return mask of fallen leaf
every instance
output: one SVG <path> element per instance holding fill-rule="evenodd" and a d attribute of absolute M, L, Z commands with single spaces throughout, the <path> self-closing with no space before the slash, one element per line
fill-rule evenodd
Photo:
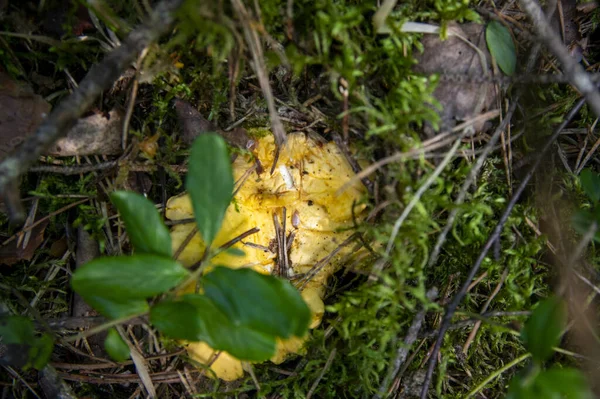
<path fill-rule="evenodd" d="M 174 102 L 175 109 L 182 128 L 182 141 L 190 146 L 194 139 L 203 133 L 211 132 L 215 132 L 222 136 L 230 145 L 240 148 L 250 149 L 255 143 L 248 135 L 246 130 L 242 128 L 235 128 L 227 132 L 222 130 L 202 116 L 197 109 L 187 102 L 177 98 Z"/>
<path fill-rule="evenodd" d="M 122 127 L 123 122 L 121 113 L 113 109 L 108 113 L 108 117 L 101 114 L 95 114 L 79 120 L 75 126 L 70 130 L 66 137 L 62 138 L 55 143 L 47 153 L 48 155 L 59 156 L 92 155 L 113 155 L 122 153 L 121 143 Z"/>
<path fill-rule="evenodd" d="M 0 246 L 0 264 L 4 264 L 10 266 L 22 260 L 30 261 L 31 260 L 36 250 L 42 243 L 44 239 L 44 231 L 48 224 L 47 220 L 33 228 L 30 239 L 24 249 L 21 245 L 17 245 L 19 240 L 13 240 L 4 246 Z"/>
<path fill-rule="evenodd" d="M 32 90 L 27 86 L 21 85 L 11 80 L 8 75 L 0 72 L 0 159 L 2 159 L 25 140 L 27 136 L 31 134 L 36 130 L 50 110 L 50 106 L 41 96 L 34 94 Z"/>
<path fill-rule="evenodd" d="M 424 49 L 423 53 L 415 55 L 418 63 L 414 68 L 416 72 L 428 75 L 432 74 L 465 75 L 483 77 L 484 73 L 478 53 L 464 41 L 455 36 L 450 36 L 445 40 L 441 40 L 438 35 L 428 34 L 423 37 L 422 42 Z M 454 127 L 458 122 L 470 119 L 493 107 L 497 95 L 495 85 L 491 83 L 460 81 L 460 82 L 441 80 L 434 93 L 435 98 L 439 101 L 443 108 L 440 114 L 442 130 Z M 449 29 L 467 39 L 484 53 L 488 64 L 484 66 L 491 75 L 490 58 L 491 58 L 486 45 L 483 25 L 470 23 L 461 25 L 455 24 L 449 24 Z M 483 130 L 483 122 L 473 126 L 477 132 Z M 427 133 L 433 136 L 433 131 Z"/>

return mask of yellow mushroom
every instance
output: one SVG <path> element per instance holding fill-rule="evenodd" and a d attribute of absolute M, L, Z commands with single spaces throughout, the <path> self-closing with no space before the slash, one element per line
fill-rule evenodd
<path fill-rule="evenodd" d="M 217 248 L 254 227 L 260 230 L 232 246 L 245 252 L 243 256 L 225 251 L 212 258 L 212 263 L 233 268 L 250 267 L 261 273 L 283 275 L 290 278 L 311 275 L 310 279 L 302 278 L 294 279 L 295 284 L 301 288 L 303 298 L 313 313 L 310 329 L 318 326 L 324 313 L 323 299 L 327 280 L 339 267 L 342 259 L 352 255 L 352 246 L 339 247 L 352 234 L 352 205 L 360 201 L 366 190 L 360 181 L 354 182 L 339 194 L 339 189 L 353 177 L 354 173 L 344 156 L 336 145 L 302 133 L 292 133 L 282 148 L 272 174 L 270 172 L 275 159 L 276 149 L 273 136 L 268 135 L 258 139 L 252 156 L 238 156 L 232 165 L 236 191 L 234 200 L 226 212 L 222 227 L 212 246 Z M 244 374 L 240 361 L 226 353 L 221 353 L 211 367 L 217 376 L 225 380 L 235 380 Z M 184 194 L 168 199 L 166 217 L 172 220 L 193 218 L 192 206 L 188 195 Z M 199 234 L 195 234 L 177 258 L 188 267 L 200 260 L 205 246 Z M 270 361 L 281 363 L 290 353 L 301 353 L 305 338 L 294 338 L 278 341 L 276 353 Z M 190 358 L 207 365 L 215 351 L 204 343 L 190 343 L 187 348 Z M 180 224 L 173 227 L 171 231 L 173 250 L 177 250 L 194 229 L 194 224 Z M 290 251 L 278 251 L 278 244 L 283 248 L 283 233 L 277 238 L 276 225 L 285 230 L 285 242 Z M 354 213 L 360 218 L 365 205 L 355 205 Z"/>

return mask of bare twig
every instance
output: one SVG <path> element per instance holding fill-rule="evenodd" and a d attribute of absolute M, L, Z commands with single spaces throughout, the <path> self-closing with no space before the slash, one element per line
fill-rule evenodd
<path fill-rule="evenodd" d="M 519 0 L 520 4 L 534 22 L 533 25 L 540 39 L 546 46 L 557 58 L 563 67 L 563 71 L 573 86 L 579 90 L 596 116 L 600 116 L 600 94 L 595 84 L 575 58 L 571 56 L 560 38 L 550 25 L 546 16 L 538 3 L 534 0 Z"/>
<path fill-rule="evenodd" d="M 401 367 L 405 361 L 413 344 L 417 339 L 425 317 L 426 309 L 424 308 L 419 311 L 413 320 L 404 340 L 403 344 L 399 346 L 394 359 L 390 366 L 394 366 L 389 371 L 381 385 L 380 385 L 378 393 L 373 396 L 374 399 L 385 397 L 392 381 L 397 375 Z M 428 299 L 432 301 L 436 298 L 438 293 L 436 288 L 432 288 L 426 294 Z"/>
<path fill-rule="evenodd" d="M 19 200 L 5 194 L 10 184 L 14 184 L 23 173 L 37 160 L 40 155 L 54 143 L 57 139 L 66 134 L 84 112 L 89 109 L 99 96 L 112 85 L 137 57 L 139 53 L 151 43 L 168 30 L 174 19 L 173 13 L 184 0 L 165 0 L 157 5 L 149 21 L 144 25 L 131 33 L 122 45 L 106 56 L 102 62 L 94 66 L 73 93 L 59 104 L 31 137 L 0 163 L 0 191 L 3 195 L 8 208 L 12 211 L 9 215 L 12 221 L 18 221 L 23 219 L 23 210 Z"/>
<path fill-rule="evenodd" d="M 156 390 L 152 381 L 146 360 L 141 354 L 136 347 L 136 346 L 131 343 L 121 326 L 115 326 L 118 332 L 123 340 L 127 345 L 129 349 L 130 355 L 142 384 L 146 390 L 149 398 L 156 398 Z"/>
<path fill-rule="evenodd" d="M 73 175 L 112 169 L 117 167 L 119 164 L 119 160 L 113 160 L 94 164 L 71 166 L 47 165 L 41 165 L 33 167 L 28 170 L 31 172 L 43 172 L 60 174 L 65 175 Z"/>
<path fill-rule="evenodd" d="M 36 227 L 47 220 L 71 208 L 89 201 L 90 198 L 86 198 L 79 201 L 74 202 L 65 206 L 61 208 L 38 220 L 30 225 L 25 227 L 15 234 L 7 239 L 3 242 L 2 242 L 0 246 L 6 245 L 12 241 L 17 238 L 20 233 L 28 231 Z"/>
<path fill-rule="evenodd" d="M 544 156 L 557 138 L 562 130 L 575 116 L 579 111 L 585 102 L 585 98 L 582 98 L 572 109 L 539 152 L 539 154 L 511 198 L 492 233 L 484 245 L 479 256 L 469 272 L 467 277 L 460 290 L 455 296 L 446 311 L 443 320 L 429 363 L 421 394 L 421 399 L 426 398 L 437 361 L 437 354 L 439 353 L 445 333 L 450 325 L 455 312 L 466 293 L 471 281 L 475 276 L 487 254 L 493 245 L 499 238 L 502 232 L 503 227 L 517 202 L 520 198 L 526 187 L 542 160 Z"/>
<path fill-rule="evenodd" d="M 336 354 L 336 348 L 334 348 L 331 352 L 321 372 L 318 377 L 314 382 L 311 387 L 306 397 L 306 399 L 310 399 L 316 390 L 316 389 L 318 385 L 329 368 Z"/>
<path fill-rule="evenodd" d="M 241 0 L 231 0 L 240 22 L 243 28 L 246 41 L 253 59 L 253 66 L 268 107 L 274 137 L 278 148 L 285 143 L 286 138 L 282 122 L 276 109 L 267 71 L 264 58 L 262 44 L 256 30 L 252 25 L 252 19 L 246 8 Z"/>
<path fill-rule="evenodd" d="M 500 291 L 508 275 L 509 269 L 507 266 L 501 276 L 500 280 L 497 284 L 494 290 L 487 300 L 482 309 L 481 312 L 482 313 L 486 312 L 489 306 L 495 297 Z M 463 353 L 467 354 L 470 346 L 474 340 L 482 322 L 480 319 L 475 325 L 472 330 L 467 339 L 463 347 Z"/>

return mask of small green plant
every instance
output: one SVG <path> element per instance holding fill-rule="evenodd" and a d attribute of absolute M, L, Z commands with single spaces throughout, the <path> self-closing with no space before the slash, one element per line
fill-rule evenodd
<path fill-rule="evenodd" d="M 516 51 L 515 46 L 509 31 L 499 22 L 495 21 L 491 21 L 486 28 L 486 41 L 491 54 L 500 68 L 505 74 L 510 76 L 515 73 L 516 63 Z"/>
<path fill-rule="evenodd" d="M 532 360 L 531 364 L 519 375 L 512 379 L 507 397 L 509 399 L 559 398 L 584 399 L 593 397 L 581 372 L 574 368 L 562 368 L 555 365 L 545 369 L 544 365 L 554 353 L 554 349 L 559 343 L 564 330 L 566 317 L 565 305 L 559 298 L 550 297 L 539 304 L 521 331 L 521 338 Z"/>
<path fill-rule="evenodd" d="M 199 230 L 208 247 L 205 259 L 197 268 L 189 270 L 173 259 L 171 237 L 153 203 L 139 194 L 128 192 L 116 192 L 110 195 L 124 222 L 135 253 L 129 256 L 117 256 L 97 258 L 76 271 L 71 280 L 72 288 L 88 303 L 110 320 L 104 327 L 109 328 L 135 317 L 149 315 L 150 323 L 169 338 L 205 342 L 217 350 L 224 350 L 241 360 L 250 361 L 265 361 L 275 354 L 276 338 L 302 337 L 306 334 L 311 316 L 310 311 L 298 292 L 288 281 L 246 269 L 235 270 L 219 266 L 206 273 L 211 257 L 221 250 L 210 248 L 210 244 L 221 226 L 225 212 L 232 198 L 233 180 L 226 144 L 217 134 L 205 134 L 197 139 L 192 148 L 186 185 L 191 197 Z M 47 334 L 36 337 L 31 320 L 18 316 L 9 316 L 0 320 L 0 335 L 4 344 L 28 348 L 27 356 L 14 365 L 42 368 L 49 359 L 52 348 L 52 338 Z M 105 343 L 105 349 L 114 360 L 121 361 L 129 357 L 129 348 L 115 328 L 110 328 Z"/>
<path fill-rule="evenodd" d="M 572 222 L 576 231 L 581 234 L 585 234 L 592 228 L 592 224 L 600 225 L 600 206 L 598 206 L 600 202 L 600 175 L 589 169 L 585 169 L 580 173 L 579 180 L 582 189 L 591 203 L 591 208 L 577 211 L 573 216 Z M 595 234 L 594 239 L 596 242 L 600 242 L 600 232 Z"/>

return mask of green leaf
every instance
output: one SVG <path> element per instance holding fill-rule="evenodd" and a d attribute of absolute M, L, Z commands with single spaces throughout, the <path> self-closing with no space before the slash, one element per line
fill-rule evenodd
<path fill-rule="evenodd" d="M 558 298 L 554 297 L 550 297 L 539 304 L 525 325 L 521 333 L 521 337 L 526 347 L 531 354 L 534 360 L 540 363 L 545 361 L 553 354 L 553 348 L 559 344 L 566 317 L 564 303 Z"/>
<path fill-rule="evenodd" d="M 149 309 L 149 305 L 145 299 L 125 299 L 118 301 L 105 298 L 101 296 L 85 294 L 81 295 L 87 303 L 100 313 L 105 316 L 112 319 L 120 319 L 132 316 L 146 313 Z"/>
<path fill-rule="evenodd" d="M 287 281 L 258 273 L 250 269 L 233 269 L 218 267 L 202 278 L 205 295 L 191 294 L 185 295 L 175 300 L 163 301 L 152 307 L 150 314 L 151 323 L 162 333 L 172 338 L 193 341 L 203 341 L 215 349 L 224 350 L 240 360 L 251 361 L 263 361 L 272 357 L 276 351 L 276 338 L 288 338 L 293 335 L 301 337 L 306 334 L 311 317 L 310 311 L 297 290 Z"/>
<path fill-rule="evenodd" d="M 199 136 L 192 145 L 186 182 L 186 188 L 190 195 L 195 217 L 200 233 L 208 248 L 220 229 L 226 211 L 232 198 L 233 184 L 233 178 L 230 160 L 225 141 L 218 134 L 210 133 Z"/>
<path fill-rule="evenodd" d="M 549 399 L 592 399 L 593 397 L 586 380 L 582 373 L 578 369 L 553 367 L 553 368 L 532 375 L 518 376 L 511 381 L 506 399 L 536 399 L 540 398 Z"/>
<path fill-rule="evenodd" d="M 581 186 L 584 191 L 589 198 L 595 203 L 600 201 L 600 174 L 595 173 L 591 170 L 586 168 L 580 173 L 579 178 Z"/>
<path fill-rule="evenodd" d="M 174 287 L 183 281 L 190 274 L 182 265 L 172 259 L 146 254 L 137 254 L 130 256 L 106 257 L 98 258 L 86 264 L 75 272 L 71 281 L 74 290 L 86 299 L 92 297 L 109 299 L 114 302 L 122 303 L 130 299 L 144 299 L 164 292 Z"/>
<path fill-rule="evenodd" d="M 0 342 L 5 346 L 0 362 L 6 364 L 25 369 L 33 367 L 39 370 L 45 366 L 48 362 L 53 349 L 53 340 L 51 336 L 45 333 L 36 338 L 34 327 L 32 322 L 29 318 L 21 316 L 4 316 L 0 318 Z"/>
<path fill-rule="evenodd" d="M 48 334 L 43 334 L 35 340 L 33 345 L 29 353 L 29 357 L 31 365 L 36 369 L 39 370 L 43 369 L 48 363 L 50 359 L 54 346 L 53 338 Z"/>
<path fill-rule="evenodd" d="M 126 360 L 130 357 L 130 352 L 129 348 L 127 344 L 122 338 L 118 332 L 115 328 L 111 328 L 108 332 L 107 336 L 105 340 L 104 345 L 106 351 L 112 359 L 118 362 L 122 362 Z"/>
<path fill-rule="evenodd" d="M 173 301 L 161 301 L 150 309 L 150 321 L 160 332 L 173 339 L 180 339 L 192 341 L 198 341 L 207 340 L 204 334 L 206 329 L 201 314 L 202 310 L 197 308 L 196 306 L 181 299 Z"/>
<path fill-rule="evenodd" d="M 579 234 L 584 235 L 588 232 L 593 222 L 596 222 L 600 227 L 600 207 L 591 212 L 586 210 L 580 210 L 574 213 L 572 219 L 572 223 L 574 228 Z M 599 228 L 594 237 L 595 242 L 600 242 L 600 230 Z"/>
<path fill-rule="evenodd" d="M 30 343 L 34 336 L 34 329 L 32 321 L 28 318 L 23 316 L 2 316 L 0 319 L 0 335 L 1 341 L 4 345 L 9 344 L 15 344 Z"/>
<path fill-rule="evenodd" d="M 267 360 L 275 354 L 276 346 L 276 337 L 256 330 L 233 320 L 227 315 L 212 301 L 208 297 L 201 295 L 186 295 L 183 299 L 196 308 L 198 313 L 202 331 L 198 338 L 199 341 L 204 341 L 216 350 L 224 350 L 240 360 L 260 362 Z"/>
<path fill-rule="evenodd" d="M 565 368 L 553 367 L 540 373 L 536 379 L 536 384 L 545 388 L 553 392 L 555 397 L 559 398 L 574 399 L 589 399 L 593 398 L 592 393 L 584 376 L 581 371 L 573 368 Z"/>
<path fill-rule="evenodd" d="M 153 307 L 150 312 L 150 319 L 153 325 L 162 333 L 174 339 L 184 339 L 190 341 L 203 341 L 216 350 L 222 350 L 241 360 L 258 362 L 267 360 L 275 354 L 276 346 L 276 337 L 265 334 L 242 325 L 235 324 L 209 299 L 205 296 L 196 294 L 188 294 L 174 301 L 164 301 Z"/>
<path fill-rule="evenodd" d="M 233 269 L 222 267 L 217 267 L 203 278 L 203 284 L 205 295 L 236 325 L 243 325 L 266 334 L 284 338 L 289 338 L 292 334 L 301 338 L 307 331 L 311 316 L 310 310 L 299 293 L 288 281 L 268 275 L 263 275 L 249 268 Z"/>
<path fill-rule="evenodd" d="M 510 76 L 514 74 L 516 66 L 516 49 L 510 33 L 506 27 L 497 21 L 491 21 L 486 28 L 486 41 L 490 52 L 500 68 L 505 74 Z"/>
<path fill-rule="evenodd" d="M 125 224 L 126 230 L 131 242 L 137 253 L 143 253 L 160 255 L 166 257 L 171 257 L 172 253 L 171 238 L 168 230 L 161 218 L 153 203 L 143 196 L 134 192 L 118 191 L 111 194 L 111 199 L 117 208 Z"/>

